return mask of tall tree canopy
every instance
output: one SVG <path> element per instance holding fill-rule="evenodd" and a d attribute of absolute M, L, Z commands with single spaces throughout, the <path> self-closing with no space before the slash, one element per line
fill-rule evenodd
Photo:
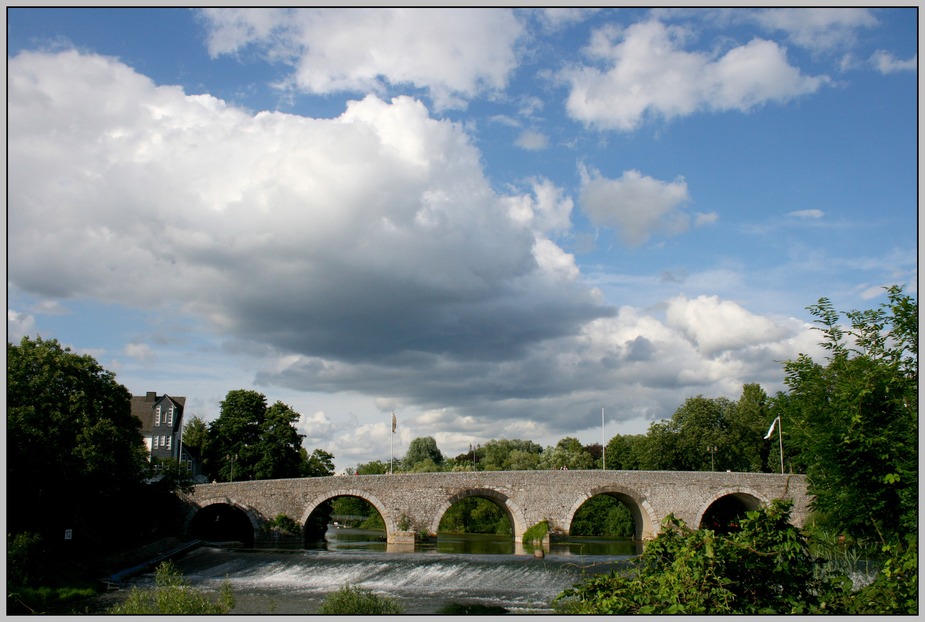
<path fill-rule="evenodd" d="M 298 433 L 294 425 L 300 417 L 299 413 L 280 401 L 268 407 L 265 396 L 255 390 L 230 390 L 222 402 L 219 417 L 209 425 L 208 438 L 205 443 L 206 455 L 205 471 L 208 477 L 219 481 L 288 478 L 309 475 L 330 474 L 333 470 L 330 454 L 317 454 L 313 463 L 301 445 L 304 435 Z"/>
<path fill-rule="evenodd" d="M 917 361 L 917 303 L 896 286 L 888 290 L 889 301 L 876 309 L 840 314 L 825 297 L 809 308 L 817 319 L 829 357 L 824 365 L 805 355 L 785 364 L 787 395 L 781 399 L 785 450 L 792 447 L 806 468 L 809 490 L 815 497 L 813 506 L 823 521 L 856 536 L 891 540 L 903 534 L 917 533 L 918 486 L 917 419 L 918 372 Z M 850 328 L 841 323 L 842 314 L 850 321 Z"/>
<path fill-rule="evenodd" d="M 130 392 L 115 380 L 115 375 L 102 367 L 90 356 L 77 354 L 53 340 L 23 338 L 18 346 L 8 343 L 7 436 L 8 531 L 53 529 L 58 530 L 62 523 L 78 528 L 74 522 L 91 525 L 89 513 L 101 511 L 118 501 L 118 496 L 141 483 L 147 472 L 146 453 L 140 430 L 141 422 L 131 414 Z"/>
<path fill-rule="evenodd" d="M 608 445 L 607 458 L 609 468 L 620 468 L 654 470 L 726 470 L 746 472 L 768 471 L 769 444 L 762 439 L 772 418 L 772 402 L 759 384 L 745 384 L 739 399 L 735 402 L 725 397 L 709 398 L 700 395 L 687 399 L 675 412 L 671 418 L 653 423 L 644 437 L 614 437 Z"/>
<path fill-rule="evenodd" d="M 438 467 L 442 465 L 444 461 L 444 456 L 438 447 L 435 438 L 429 437 L 419 437 L 412 440 L 404 457 L 403 465 L 406 470 L 414 470 L 416 466 L 423 462 L 427 461 L 434 466 Z"/>

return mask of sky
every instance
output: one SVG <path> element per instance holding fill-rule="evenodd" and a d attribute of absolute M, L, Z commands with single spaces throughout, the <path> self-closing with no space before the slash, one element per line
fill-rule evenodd
<path fill-rule="evenodd" d="M 597 444 L 617 434 L 641 434 L 693 396 L 739 398 L 744 383 L 758 383 L 771 395 L 784 389 L 783 362 L 804 353 L 823 360 L 809 307 L 825 296 L 840 310 L 875 308 L 886 301 L 883 287 L 898 283 L 917 298 L 918 12 L 914 4 L 890 9 L 609 9 L 7 8 L 7 341 L 39 335 L 94 357 L 132 392 L 186 396 L 186 416 L 215 420 L 227 391 L 250 388 L 298 410 L 305 448 L 332 452 L 337 470 L 403 455 L 412 439 L 431 435 L 448 458 L 492 439 L 527 439 L 548 447 L 566 436 Z"/>

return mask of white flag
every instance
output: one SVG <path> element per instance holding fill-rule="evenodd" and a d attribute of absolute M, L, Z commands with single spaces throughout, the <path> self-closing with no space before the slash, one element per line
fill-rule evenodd
<path fill-rule="evenodd" d="M 775 427 L 778 423 L 779 421 L 779 417 L 777 417 L 772 423 L 765 437 L 763 438 L 766 440 L 770 439 L 774 431 Z"/>
<path fill-rule="evenodd" d="M 396 431 L 397 427 L 397 421 L 394 412 L 392 414 L 392 431 L 393 435 Z"/>

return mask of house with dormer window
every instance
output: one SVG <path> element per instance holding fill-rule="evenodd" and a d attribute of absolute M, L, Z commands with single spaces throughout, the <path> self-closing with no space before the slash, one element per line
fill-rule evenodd
<path fill-rule="evenodd" d="M 195 477 L 198 473 L 196 462 L 191 455 L 182 445 L 182 430 L 184 409 L 186 397 L 159 395 L 155 392 L 147 392 L 145 396 L 131 396 L 131 412 L 142 422 L 142 432 L 151 460 L 158 459 L 179 461 L 187 466 Z"/>

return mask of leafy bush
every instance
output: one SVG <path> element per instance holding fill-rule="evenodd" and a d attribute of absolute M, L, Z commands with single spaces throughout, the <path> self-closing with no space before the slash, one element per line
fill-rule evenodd
<path fill-rule="evenodd" d="M 707 529 L 692 530 L 673 516 L 667 517 L 658 537 L 648 544 L 630 572 L 622 573 L 618 571 L 595 577 L 560 594 L 554 602 L 562 613 L 602 614 L 790 614 L 823 613 L 831 611 L 831 599 L 841 603 L 840 597 L 851 587 L 842 581 L 827 578 L 811 555 L 804 537 L 789 523 L 790 503 L 777 500 L 766 508 L 749 512 L 738 530 L 725 537 Z"/>
<path fill-rule="evenodd" d="M 7 535 L 7 584 L 20 585 L 31 584 L 42 579 L 42 572 L 39 566 L 39 562 L 46 554 L 42 551 L 43 541 L 41 535 L 30 532 Z"/>
<path fill-rule="evenodd" d="M 399 604 L 390 598 L 377 595 L 368 590 L 361 588 L 347 585 L 337 591 L 329 594 L 318 611 L 321 615 L 401 615 L 404 611 Z"/>
<path fill-rule="evenodd" d="M 527 529 L 524 533 L 522 539 L 523 543 L 542 541 L 545 536 L 549 533 L 549 526 L 547 521 L 542 521 Z"/>
<path fill-rule="evenodd" d="M 29 614 L 66 613 L 80 613 L 72 610 L 76 604 L 99 593 L 92 587 L 84 587 L 66 586 L 58 587 L 44 586 L 38 587 L 20 586 L 7 591 L 7 615 Z"/>
<path fill-rule="evenodd" d="M 134 587 L 126 601 L 111 608 L 109 613 L 121 615 L 136 615 L 181 614 L 189 615 L 202 614 L 226 614 L 232 610 L 235 604 L 234 597 L 227 582 L 223 583 L 217 602 L 211 599 L 205 594 L 193 588 L 170 561 L 160 563 L 155 572 L 155 589 L 142 589 Z"/>
<path fill-rule="evenodd" d="M 889 556 L 879 574 L 873 582 L 847 598 L 844 604 L 845 613 L 860 615 L 918 615 L 917 536 L 912 536 L 902 545 L 886 545 L 884 550 Z"/>

